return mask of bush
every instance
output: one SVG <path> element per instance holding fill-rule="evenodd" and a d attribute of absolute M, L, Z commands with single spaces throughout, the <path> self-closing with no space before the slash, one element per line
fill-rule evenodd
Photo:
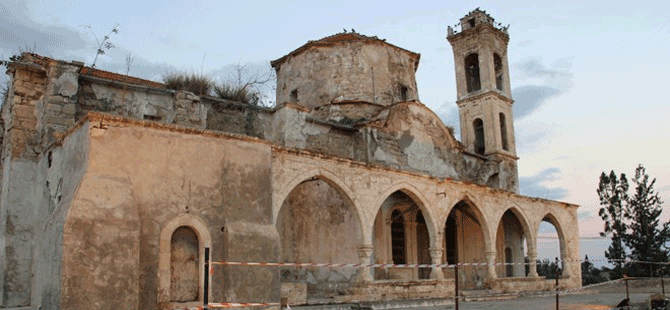
<path fill-rule="evenodd" d="M 192 73 L 180 72 L 169 72 L 164 74 L 162 78 L 163 82 L 168 89 L 189 91 L 199 96 L 206 95 L 210 95 L 214 87 L 213 79 L 207 75 L 190 72 Z"/>
<path fill-rule="evenodd" d="M 225 84 L 216 85 L 213 90 L 215 96 L 222 99 L 226 99 L 240 102 L 251 105 L 258 105 L 261 98 L 261 96 L 258 92 L 249 90 L 247 85 L 235 85 L 224 83 Z"/>

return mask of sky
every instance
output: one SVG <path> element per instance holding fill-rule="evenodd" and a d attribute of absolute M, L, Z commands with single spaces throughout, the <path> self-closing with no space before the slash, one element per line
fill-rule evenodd
<path fill-rule="evenodd" d="M 7 58 L 21 48 L 62 60 L 80 60 L 91 66 L 99 40 L 118 24 L 119 32 L 110 34 L 110 40 L 115 46 L 97 59 L 96 68 L 121 73 L 126 73 L 126 55 L 135 57 L 129 71 L 131 75 L 159 81 L 162 74 L 174 70 L 201 71 L 225 81 L 239 64 L 248 64 L 249 71 L 269 71 L 269 61 L 279 58 L 307 42 L 347 30 L 381 38 L 392 44 L 421 54 L 417 80 L 420 101 L 436 112 L 446 124 L 459 130 L 453 55 L 446 38 L 447 26 L 457 24 L 460 17 L 478 7 L 509 28 L 508 56 L 514 103 L 514 118 L 521 194 L 578 204 L 580 237 L 597 237 L 604 225 L 598 214 L 599 204 L 596 190 L 600 173 L 612 170 L 632 176 L 638 164 L 643 164 L 651 176 L 657 178 L 655 189 L 659 192 L 665 209 L 670 209 L 670 163 L 668 159 L 670 128 L 665 122 L 670 115 L 670 105 L 665 94 L 670 70 L 670 1 L 637 1 L 618 5 L 610 2 L 568 0 L 564 1 L 286 1 L 28 1 L 0 0 L 0 56 Z M 581 255 L 601 256 L 606 243 L 583 239 Z M 541 235 L 551 236 L 551 230 L 544 226 L 540 230 Z M 663 221 L 670 219 L 670 210 L 664 210 Z M 555 240 L 541 240 L 555 249 Z"/>

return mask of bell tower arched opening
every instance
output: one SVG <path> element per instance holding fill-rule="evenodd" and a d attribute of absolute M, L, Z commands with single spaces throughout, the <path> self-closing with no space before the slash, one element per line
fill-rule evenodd
<path fill-rule="evenodd" d="M 478 54 L 474 53 L 469 55 L 465 59 L 465 64 L 464 62 L 467 85 L 467 91 L 468 93 L 480 90 L 481 88 L 480 71 L 479 62 L 479 58 Z"/>

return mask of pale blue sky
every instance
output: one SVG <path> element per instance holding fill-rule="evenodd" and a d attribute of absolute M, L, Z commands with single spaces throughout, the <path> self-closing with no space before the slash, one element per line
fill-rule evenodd
<path fill-rule="evenodd" d="M 452 50 L 445 38 L 447 26 L 456 24 L 459 18 L 478 7 L 490 13 L 497 21 L 510 26 L 509 62 L 515 103 L 515 124 L 522 194 L 580 204 L 580 235 L 595 236 L 603 227 L 597 214 L 598 204 L 596 189 L 600 172 L 612 170 L 631 175 L 638 163 L 643 163 L 651 175 L 658 178 L 656 189 L 660 191 L 666 206 L 670 205 L 670 165 L 668 158 L 670 131 L 666 121 L 670 115 L 670 103 L 665 92 L 668 86 L 670 67 L 670 4 L 666 1 L 639 1 L 623 3 L 587 1 L 460 1 L 266 1 L 28 1 L 0 0 L 0 55 L 9 56 L 20 46 L 36 44 L 38 53 L 60 59 L 93 62 L 95 48 L 94 39 L 83 25 L 88 25 L 101 37 L 118 22 L 121 31 L 110 39 L 117 47 L 98 60 L 97 67 L 114 72 L 125 72 L 125 57 L 128 52 L 136 56 L 129 74 L 159 80 L 161 74 L 171 69 L 201 70 L 224 78 L 232 64 L 251 62 L 261 67 L 311 40 L 354 28 L 359 33 L 378 36 L 393 44 L 421 54 L 417 78 L 420 100 L 439 114 L 447 124 L 458 127 Z M 669 209 L 663 216 L 670 217 Z"/>

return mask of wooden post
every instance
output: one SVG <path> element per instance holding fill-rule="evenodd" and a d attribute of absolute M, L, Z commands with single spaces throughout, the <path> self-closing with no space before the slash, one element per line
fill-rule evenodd
<path fill-rule="evenodd" d="M 556 279 L 555 283 L 556 285 L 556 289 L 555 287 L 556 293 L 556 310 L 559 310 L 559 266 L 559 261 L 558 257 L 555 258 L 556 262 L 556 275 L 555 273 Z"/>
<path fill-rule="evenodd" d="M 280 309 L 283 310 L 288 308 L 288 298 L 286 297 L 281 297 L 280 300 Z"/>
<path fill-rule="evenodd" d="M 664 279 L 663 276 L 661 276 L 662 292 L 665 297 Z"/>
<path fill-rule="evenodd" d="M 626 276 L 625 280 L 626 294 L 626 299 L 630 300 L 629 297 L 629 290 L 628 279 Z"/>
<path fill-rule="evenodd" d="M 458 264 L 456 264 L 455 267 L 455 306 L 455 310 L 459 310 L 459 281 L 458 268 Z"/>
<path fill-rule="evenodd" d="M 208 309 L 209 289 L 209 280 L 210 258 L 210 249 L 209 247 L 205 247 L 204 258 L 205 261 L 204 280 L 203 305 L 205 309 Z"/>

